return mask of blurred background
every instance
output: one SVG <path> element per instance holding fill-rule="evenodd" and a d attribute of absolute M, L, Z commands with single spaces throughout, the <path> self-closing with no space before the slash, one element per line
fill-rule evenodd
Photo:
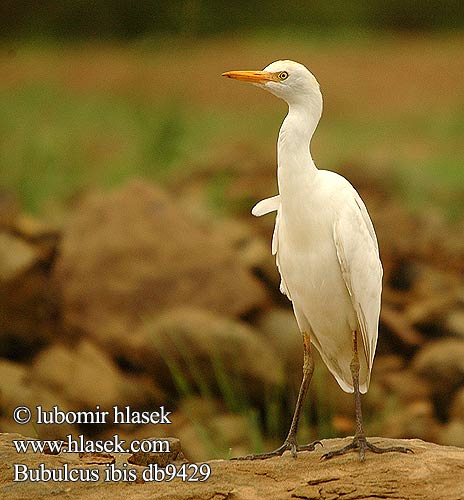
<path fill-rule="evenodd" d="M 234 69 L 261 69 L 276 59 L 294 59 L 306 65 L 319 80 L 324 98 L 324 113 L 311 146 L 317 166 L 344 174 L 363 196 L 376 227 L 385 273 L 379 344 L 370 391 L 363 401 L 368 435 L 417 438 L 464 447 L 464 184 L 462 175 L 464 124 L 464 10 L 459 0 L 414 2 L 377 0 L 369 2 L 238 2 L 91 0 L 4 0 L 0 6 L 0 429 L 46 439 L 82 432 L 89 436 L 113 436 L 115 428 L 76 426 L 17 426 L 11 419 L 11 410 L 20 405 L 76 410 L 130 405 L 134 409 L 153 409 L 162 404 L 174 414 L 171 426 L 126 426 L 115 431 L 127 440 L 150 436 L 180 436 L 186 455 L 195 461 L 268 450 L 282 443 L 290 423 L 301 375 L 303 345 L 288 301 L 278 292 L 279 278 L 269 249 L 274 217 L 252 218 L 250 211 L 255 202 L 276 193 L 275 143 L 286 104 L 257 88 L 220 78 L 222 72 Z M 300 431 L 300 441 L 354 434 L 353 397 L 342 392 L 319 359 Z"/>

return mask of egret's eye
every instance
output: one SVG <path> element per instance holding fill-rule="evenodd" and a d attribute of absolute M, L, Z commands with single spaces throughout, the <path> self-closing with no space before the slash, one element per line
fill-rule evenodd
<path fill-rule="evenodd" d="M 279 75 L 277 75 L 280 80 L 284 80 L 288 78 L 288 73 L 286 71 L 282 71 L 277 74 Z"/>

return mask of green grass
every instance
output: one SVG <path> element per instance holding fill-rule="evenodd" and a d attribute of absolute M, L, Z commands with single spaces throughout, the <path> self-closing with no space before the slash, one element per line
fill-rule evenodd
<path fill-rule="evenodd" d="M 147 106 L 113 95 L 96 94 L 77 96 L 67 92 L 63 89 L 44 85 L 38 85 L 16 90 L 0 98 L 0 183 L 18 194 L 26 210 L 39 213 L 49 200 L 62 203 L 77 192 L 90 186 L 112 186 L 130 177 L 141 176 L 152 178 L 162 178 L 179 163 L 192 161 L 190 152 L 205 146 L 197 129 L 188 118 L 189 109 L 182 109 L 175 101 L 158 107 Z M 210 127 L 214 117 L 204 116 L 197 122 L 204 131 Z"/>
<path fill-rule="evenodd" d="M 246 423 L 246 432 L 250 454 L 270 451 L 271 441 L 275 447 L 280 446 L 287 433 L 293 414 L 299 387 L 289 388 L 284 377 L 279 383 L 263 387 L 262 405 L 257 406 L 250 391 L 250 381 L 217 351 L 212 351 L 208 358 L 197 359 L 193 356 L 191 351 L 179 338 L 175 331 L 166 330 L 161 336 L 152 330 L 150 337 L 153 345 L 165 364 L 175 390 L 172 394 L 173 399 L 184 400 L 201 399 L 206 408 L 213 408 L 220 402 L 222 412 L 243 416 Z M 315 369 L 309 394 L 304 407 L 299 428 L 299 439 L 305 443 L 322 437 L 326 438 L 338 436 L 332 424 L 332 420 L 336 412 L 330 391 L 327 391 L 327 378 L 332 376 L 322 363 L 318 363 Z M 224 437 L 214 432 L 214 419 L 209 418 L 210 414 L 203 415 L 201 411 L 199 417 L 193 414 L 189 417 L 208 454 L 208 458 L 228 458 L 230 454 L 235 455 L 231 444 Z"/>

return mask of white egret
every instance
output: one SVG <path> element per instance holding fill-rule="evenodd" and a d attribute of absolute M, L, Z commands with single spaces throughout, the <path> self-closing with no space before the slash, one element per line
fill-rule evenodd
<path fill-rule="evenodd" d="M 363 201 L 351 184 L 343 177 L 333 172 L 318 169 L 312 160 L 309 145 L 322 113 L 322 97 L 317 80 L 305 66 L 288 60 L 274 62 L 261 71 L 228 71 L 223 76 L 252 83 L 288 102 L 288 113 L 280 128 L 277 152 L 278 166 L 277 170 L 279 195 L 258 202 L 251 212 L 257 217 L 276 210 L 276 219 L 272 242 L 272 249 L 281 278 L 280 290 L 291 300 L 298 325 L 303 337 L 304 353 L 303 376 L 290 430 L 282 446 L 272 452 L 253 455 L 244 458 L 257 459 L 281 455 L 289 449 L 295 457 L 298 451 L 313 450 L 318 442 L 299 447 L 296 437 L 298 423 L 314 367 L 310 344 L 316 347 L 326 365 L 344 391 L 355 394 L 356 432 L 352 442 L 343 448 L 324 454 L 326 459 L 357 448 L 363 461 L 367 448 L 376 453 L 395 451 L 407 452 L 412 450 L 400 446 L 380 448 L 367 441 L 363 427 L 360 395 L 368 390 L 372 366 L 377 343 L 382 283 L 382 268 L 375 231 Z"/>

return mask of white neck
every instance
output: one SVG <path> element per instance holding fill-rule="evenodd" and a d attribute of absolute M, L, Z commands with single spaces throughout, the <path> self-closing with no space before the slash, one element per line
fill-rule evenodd
<path fill-rule="evenodd" d="M 301 186 L 309 184 L 318 171 L 312 159 L 310 151 L 310 142 L 319 121 L 322 111 L 322 100 L 320 95 L 309 96 L 298 102 L 289 104 L 289 111 L 280 129 L 278 141 L 278 181 L 280 195 L 284 202 L 287 194 L 299 192 Z"/>

